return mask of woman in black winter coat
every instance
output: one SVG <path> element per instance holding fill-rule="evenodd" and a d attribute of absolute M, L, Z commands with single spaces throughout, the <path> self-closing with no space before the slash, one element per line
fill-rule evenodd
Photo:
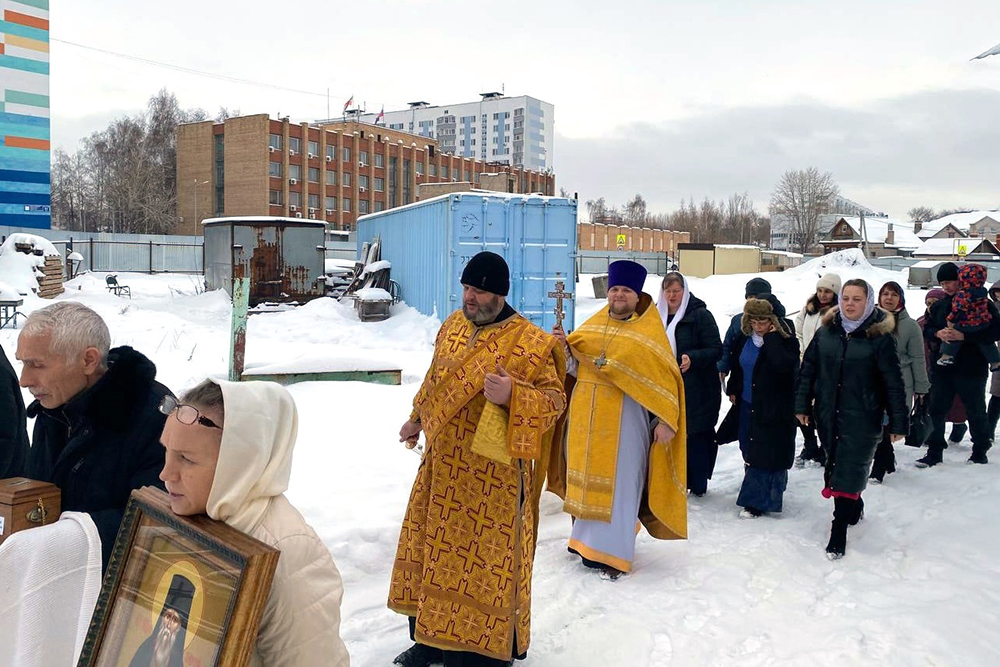
<path fill-rule="evenodd" d="M 740 335 L 734 340 L 730 353 L 733 365 L 726 392 L 733 405 L 719 429 L 717 440 L 720 445 L 738 438 L 745 463 L 745 475 L 736 504 L 744 508 L 740 515 L 744 518 L 756 518 L 767 512 L 780 512 L 788 475 L 794 459 L 796 422 L 793 410 L 795 376 L 799 361 L 798 342 L 787 324 L 779 320 L 774 310 L 775 297 L 769 294 L 745 302 Z"/>
<path fill-rule="evenodd" d="M 687 486 L 693 495 L 702 496 L 707 490 L 707 483 L 713 472 L 718 449 L 715 440 L 715 429 L 721 405 L 721 385 L 716 365 L 722 355 L 722 343 L 715 318 L 708 310 L 705 303 L 690 292 L 685 279 L 680 273 L 670 272 L 664 278 L 657 306 L 664 324 L 671 347 L 675 354 L 683 377 L 685 392 L 687 441 Z"/>
<path fill-rule="evenodd" d="M 861 497 L 882 431 L 883 414 L 888 414 L 888 425 L 894 441 L 907 432 L 908 417 L 905 402 L 905 390 L 893 332 L 894 316 L 876 307 L 874 289 L 862 279 L 846 281 L 841 291 L 839 308 L 829 311 L 804 356 L 796 389 L 795 408 L 797 418 L 802 424 L 814 420 L 821 438 L 827 448 L 824 496 L 834 498 L 835 506 L 830 540 L 826 549 L 829 558 L 839 558 L 845 554 L 847 526 L 856 524 L 863 515 L 863 502 Z"/>

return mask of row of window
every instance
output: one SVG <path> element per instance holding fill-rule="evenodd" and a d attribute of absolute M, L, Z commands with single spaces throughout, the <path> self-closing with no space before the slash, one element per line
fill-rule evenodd
<path fill-rule="evenodd" d="M 270 205 L 284 206 L 284 200 L 282 190 L 269 190 L 269 201 Z M 290 207 L 302 208 L 302 193 L 290 191 L 288 201 Z M 338 210 L 338 198 L 329 196 L 324 199 L 325 204 L 324 211 L 331 213 Z M 319 209 L 320 195 L 310 194 L 308 198 L 308 208 L 314 211 Z M 340 199 L 341 211 L 348 212 L 352 211 L 352 198 L 345 197 Z M 358 212 L 362 214 L 369 213 L 370 202 L 366 198 L 358 201 Z M 370 204 L 376 213 L 385 210 L 385 202 L 376 201 Z"/>

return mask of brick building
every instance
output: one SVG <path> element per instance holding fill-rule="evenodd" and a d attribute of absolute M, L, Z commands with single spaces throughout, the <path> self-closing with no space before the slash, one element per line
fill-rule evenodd
<path fill-rule="evenodd" d="M 466 181 L 479 188 L 481 173 L 508 173 L 505 183 L 516 191 L 555 195 L 554 174 L 479 161 L 471 158 L 441 153 L 435 140 L 404 132 L 355 121 L 328 122 L 321 125 L 289 122 L 287 118 L 275 120 L 264 114 L 230 118 L 222 122 L 206 121 L 180 125 L 177 138 L 177 208 L 179 219 L 177 234 L 201 234 L 200 221 L 208 217 L 241 215 L 286 216 L 325 220 L 331 229 L 353 230 L 358 216 L 416 202 L 418 184 Z"/>
<path fill-rule="evenodd" d="M 588 223 L 578 223 L 578 248 L 582 250 L 613 251 L 618 249 L 618 239 L 623 236 L 622 250 L 632 252 L 663 252 L 675 258 L 678 244 L 690 242 L 690 233 L 677 231 Z"/>

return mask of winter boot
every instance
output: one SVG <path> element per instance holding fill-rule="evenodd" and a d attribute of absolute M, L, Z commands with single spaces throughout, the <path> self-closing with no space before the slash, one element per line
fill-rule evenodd
<path fill-rule="evenodd" d="M 426 667 L 436 662 L 441 663 L 443 659 L 443 652 L 438 648 L 416 643 L 413 646 L 395 657 L 392 664 L 404 667 Z"/>
<path fill-rule="evenodd" d="M 979 464 L 988 464 L 988 459 L 986 451 L 974 448 L 969 459 L 968 458 L 968 463 Z"/>
<path fill-rule="evenodd" d="M 836 560 L 842 558 L 846 553 L 847 522 L 836 518 L 832 522 L 831 533 L 829 541 L 826 547 L 827 558 L 831 560 Z"/>
<path fill-rule="evenodd" d="M 916 461 L 914 465 L 919 468 L 928 468 L 940 464 L 942 461 L 942 449 L 938 447 L 928 446 L 928 451 L 924 456 Z"/>
<path fill-rule="evenodd" d="M 869 478 L 881 484 L 885 475 L 895 472 L 895 457 L 892 443 L 887 432 L 884 432 L 882 438 L 877 447 L 873 461 Z"/>
<path fill-rule="evenodd" d="M 967 433 L 968 427 L 966 423 L 954 423 L 948 439 L 953 443 L 960 443 Z"/>

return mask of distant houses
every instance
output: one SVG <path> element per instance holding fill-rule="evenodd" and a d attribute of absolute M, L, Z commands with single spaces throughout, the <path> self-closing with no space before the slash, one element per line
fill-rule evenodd
<path fill-rule="evenodd" d="M 981 258 L 1000 257 L 1000 211 L 981 210 L 965 213 L 958 213 L 925 223 L 917 223 L 879 216 L 865 216 L 862 228 L 862 218 L 855 216 L 843 216 L 837 219 L 829 230 L 819 239 L 825 253 L 864 246 L 869 257 L 897 256 L 911 256 L 923 259 L 958 259 L 971 255 Z"/>

